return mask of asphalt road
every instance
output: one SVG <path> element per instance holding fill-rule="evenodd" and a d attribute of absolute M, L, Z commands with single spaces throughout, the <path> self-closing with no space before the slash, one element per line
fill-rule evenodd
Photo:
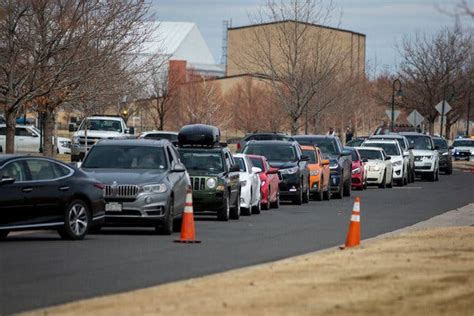
<path fill-rule="evenodd" d="M 467 204 L 474 202 L 474 174 L 456 171 L 452 176 L 442 176 L 439 183 L 418 182 L 402 188 L 386 189 L 370 189 L 363 192 L 353 191 L 353 197 L 344 199 L 310 203 L 301 207 L 286 205 L 277 210 L 263 211 L 260 216 L 242 217 L 240 221 L 218 222 L 212 219 L 197 219 L 196 228 L 201 244 L 178 244 L 171 242 L 178 236 L 157 236 L 149 229 L 107 229 L 103 233 L 90 235 L 82 242 L 61 241 L 55 233 L 50 232 L 16 235 L 0 243 L 0 315 L 59 304 L 75 300 L 147 287 L 159 284 L 271 261 L 339 245 L 344 242 L 354 198 L 358 194 L 361 198 L 361 217 L 362 237 L 367 238 L 405 227 Z"/>

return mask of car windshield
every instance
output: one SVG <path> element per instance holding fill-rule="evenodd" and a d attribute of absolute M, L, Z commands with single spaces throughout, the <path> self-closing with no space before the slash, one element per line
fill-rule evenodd
<path fill-rule="evenodd" d="M 159 170 L 164 170 L 168 167 L 163 147 L 157 147 L 122 145 L 108 145 L 106 146 L 93 146 L 82 165 L 82 168 L 89 169 L 94 169 L 98 168 L 103 169 L 136 169 Z"/>
<path fill-rule="evenodd" d="M 346 143 L 346 146 L 353 147 L 357 147 L 361 145 L 364 141 L 364 139 L 354 139 Z"/>
<path fill-rule="evenodd" d="M 251 157 L 250 159 L 252 163 L 255 167 L 262 169 L 260 170 L 265 170 L 263 160 L 259 158 Z"/>
<path fill-rule="evenodd" d="M 377 150 L 362 149 L 358 149 L 359 153 L 362 159 L 373 160 L 382 160 L 383 158 L 381 151 Z"/>
<path fill-rule="evenodd" d="M 315 150 L 302 150 L 303 154 L 303 155 L 307 155 L 309 158 L 309 163 L 314 164 L 318 163 L 317 162 L 317 154 Z"/>
<path fill-rule="evenodd" d="M 378 147 L 384 149 L 387 155 L 392 156 L 397 156 L 401 155 L 396 144 L 390 143 L 381 143 L 369 142 L 371 143 L 366 143 L 366 145 L 364 146 L 371 147 Z"/>
<path fill-rule="evenodd" d="M 399 144 L 403 151 L 404 150 L 408 150 L 408 148 L 406 148 L 406 145 L 403 138 L 396 137 L 398 138 L 392 137 L 374 137 L 374 139 L 381 140 L 396 140 Z"/>
<path fill-rule="evenodd" d="M 419 135 L 421 136 L 415 135 L 408 135 L 406 136 L 413 148 L 419 150 L 433 150 L 431 140 L 431 138 L 427 136 Z"/>
<path fill-rule="evenodd" d="M 123 133 L 121 122 L 119 120 L 101 119 L 87 119 L 87 120 L 83 122 L 79 128 L 79 130 L 84 130 L 87 122 L 87 129 L 93 131 L 107 131 Z"/>
<path fill-rule="evenodd" d="M 246 172 L 246 169 L 244 159 L 239 157 L 235 157 L 235 160 L 239 167 L 239 171 L 242 172 Z"/>
<path fill-rule="evenodd" d="M 457 140 L 453 142 L 453 147 L 474 147 L 474 140 Z"/>
<path fill-rule="evenodd" d="M 197 150 L 189 149 L 179 149 L 181 160 L 188 170 L 197 170 L 202 171 L 217 172 L 219 173 L 224 171 L 224 164 L 221 153 L 220 151 Z"/>
<path fill-rule="evenodd" d="M 164 133 L 151 133 L 144 136 L 145 139 L 155 139 L 159 140 L 164 139 L 173 142 L 178 140 L 178 136 L 176 134 L 168 133 L 170 134 Z"/>
<path fill-rule="evenodd" d="M 436 147 L 437 145 L 439 148 L 439 149 L 443 150 L 444 148 L 444 150 L 448 149 L 448 145 L 446 140 L 439 138 L 433 138 L 433 141 Z"/>
<path fill-rule="evenodd" d="M 359 156 L 357 154 L 356 150 L 351 150 L 352 161 L 355 162 L 359 161 Z"/>
<path fill-rule="evenodd" d="M 294 138 L 302 145 L 309 145 L 314 146 L 312 145 L 319 147 L 319 148 L 323 154 L 328 155 L 338 155 L 339 153 L 336 146 L 336 142 L 334 139 L 326 138 L 308 138 L 304 137 L 300 138 L 296 137 Z"/>
<path fill-rule="evenodd" d="M 246 137 L 246 141 L 256 140 L 257 141 L 279 140 L 282 140 L 287 141 L 291 140 L 291 137 L 283 135 L 277 134 L 257 134 L 255 135 L 250 135 Z"/>
<path fill-rule="evenodd" d="M 284 162 L 289 161 L 297 161 L 297 156 L 295 148 L 290 144 L 286 145 L 266 144 L 260 144 L 256 143 L 245 147 L 243 153 L 248 154 L 258 155 L 266 157 L 270 161 L 280 161 Z"/>

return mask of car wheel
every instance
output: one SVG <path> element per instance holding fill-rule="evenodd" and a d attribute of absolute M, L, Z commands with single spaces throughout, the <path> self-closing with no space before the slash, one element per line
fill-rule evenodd
<path fill-rule="evenodd" d="M 8 236 L 9 232 L 8 230 L 3 230 L 1 231 L 0 232 L 0 240 L 3 240 Z"/>
<path fill-rule="evenodd" d="M 303 197 L 302 188 L 300 188 L 299 192 L 298 190 L 298 194 L 293 200 L 293 204 L 298 205 L 302 205 L 303 201 Z"/>
<path fill-rule="evenodd" d="M 90 219 L 90 213 L 89 208 L 86 203 L 81 200 L 73 200 L 69 205 L 66 210 L 64 218 L 64 226 L 58 230 L 59 235 L 64 239 L 71 240 L 80 240 L 84 238 L 88 231 Z"/>
<path fill-rule="evenodd" d="M 314 193 L 314 200 L 318 201 L 322 201 L 324 193 L 323 192 L 321 187 L 320 190 L 318 192 Z"/>
<path fill-rule="evenodd" d="M 229 196 L 226 196 L 224 202 L 224 207 L 220 210 L 219 211 L 217 215 L 218 220 L 223 221 L 227 221 L 229 220 L 230 212 L 230 205 Z"/>
<path fill-rule="evenodd" d="M 393 181 L 393 176 L 392 175 L 390 182 L 387 184 L 387 188 L 393 188 L 393 184 L 394 180 Z"/>
<path fill-rule="evenodd" d="M 309 203 L 310 197 L 310 188 L 309 183 L 306 187 L 305 193 L 303 195 L 303 203 Z"/>
<path fill-rule="evenodd" d="M 280 207 L 280 197 L 278 193 L 277 196 L 277 197 L 275 201 L 271 203 L 270 204 L 271 207 L 277 209 Z"/>
<path fill-rule="evenodd" d="M 163 235 L 170 235 L 173 233 L 174 223 L 174 199 L 171 195 L 168 207 L 168 211 L 166 215 L 165 216 L 164 221 L 158 225 L 155 229 L 158 234 Z"/>
<path fill-rule="evenodd" d="M 347 197 L 351 196 L 351 191 L 352 187 L 351 182 L 350 180 L 345 182 L 343 191 L 343 195 Z"/>
<path fill-rule="evenodd" d="M 266 203 L 262 203 L 261 205 L 261 209 L 264 210 L 269 210 L 270 208 L 270 203 L 268 202 Z"/>
<path fill-rule="evenodd" d="M 382 179 L 382 181 L 379 185 L 379 188 L 385 189 L 387 185 L 386 184 L 386 173 L 385 171 Z"/>
<path fill-rule="evenodd" d="M 326 191 L 323 192 L 323 199 L 327 201 L 329 201 L 331 198 L 331 192 L 329 186 Z"/>
<path fill-rule="evenodd" d="M 437 168 L 435 176 L 435 181 L 439 181 L 439 172 L 440 174 L 439 168 Z"/>
<path fill-rule="evenodd" d="M 367 181 L 364 181 L 363 186 L 363 190 L 367 190 L 368 186 Z"/>
<path fill-rule="evenodd" d="M 447 175 L 451 175 L 453 173 L 453 169 L 452 164 L 448 164 L 448 166 L 445 171 L 446 176 Z"/>
<path fill-rule="evenodd" d="M 252 206 L 252 214 L 257 214 L 257 215 L 261 213 L 261 210 L 260 203 L 256 203 L 258 204 L 254 206 Z"/>
<path fill-rule="evenodd" d="M 238 220 L 240 217 L 241 211 L 241 207 L 240 202 L 241 204 L 240 197 L 240 191 L 237 197 L 237 203 L 236 207 L 232 208 L 230 211 L 230 218 L 236 220 Z"/>

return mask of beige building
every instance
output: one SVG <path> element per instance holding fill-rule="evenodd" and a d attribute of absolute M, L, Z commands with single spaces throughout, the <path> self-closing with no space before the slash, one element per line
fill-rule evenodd
<path fill-rule="evenodd" d="M 292 21 L 282 21 L 263 24 L 258 24 L 232 28 L 228 29 L 228 50 L 226 75 L 231 76 L 248 73 L 268 74 L 268 62 L 270 58 L 274 65 L 286 66 L 288 58 L 282 56 L 294 53 L 295 47 L 301 52 L 299 57 L 302 63 L 312 63 L 312 67 L 319 67 L 321 71 L 338 61 L 342 61 L 342 70 L 347 74 L 360 75 L 365 73 L 366 44 L 366 35 L 352 31 L 318 25 Z"/>

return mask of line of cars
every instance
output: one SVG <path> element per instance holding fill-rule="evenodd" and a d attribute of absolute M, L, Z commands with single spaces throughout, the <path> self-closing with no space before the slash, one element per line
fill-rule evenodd
<path fill-rule="evenodd" d="M 153 132 L 134 139 L 123 138 L 99 140 L 89 149 L 82 162 L 72 166 L 48 158 L 4 155 L 0 156 L 0 238 L 5 238 L 10 231 L 38 228 L 56 229 L 62 237 L 68 239 L 83 239 L 88 230 L 98 230 L 103 226 L 152 226 L 160 234 L 169 234 L 179 229 L 187 188 L 192 187 L 194 210 L 197 215 L 212 215 L 223 221 L 261 213 L 262 209 L 278 208 L 282 199 L 298 205 L 314 200 L 327 200 L 351 195 L 351 189 L 364 189 L 369 185 L 377 185 L 382 188 L 391 187 L 394 182 L 402 186 L 415 180 L 415 173 L 434 181 L 439 180 L 439 171 L 442 167 L 448 174 L 453 167 L 441 162 L 441 157 L 450 155 L 438 154 L 442 147 L 430 136 L 414 133 L 380 135 L 369 138 L 357 147 L 344 147 L 337 137 L 321 135 L 301 135 L 289 137 L 280 134 L 260 135 L 241 143 L 239 154 L 233 154 L 226 144 L 220 142 L 220 131 L 216 127 L 200 124 L 184 126 L 172 140 L 162 139 Z"/>

